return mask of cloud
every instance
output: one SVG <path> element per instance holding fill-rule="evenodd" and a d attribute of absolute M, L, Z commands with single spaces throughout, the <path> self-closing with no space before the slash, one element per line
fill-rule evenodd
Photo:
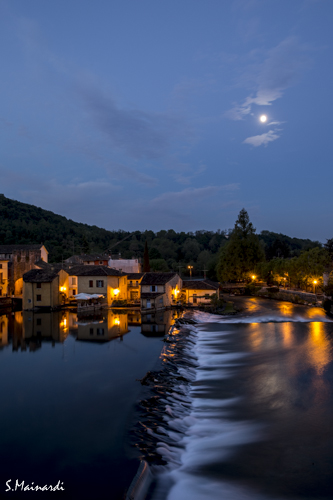
<path fill-rule="evenodd" d="M 260 135 L 249 137 L 242 142 L 246 144 L 251 144 L 252 146 L 257 147 L 263 145 L 267 146 L 266 145 L 270 142 L 272 142 L 276 140 L 280 137 L 276 132 L 276 131 L 271 130 L 266 133 Z"/>
<path fill-rule="evenodd" d="M 276 100 L 282 97 L 285 90 L 296 83 L 306 69 L 309 67 L 310 63 L 307 53 L 308 48 L 300 43 L 296 37 L 288 37 L 266 53 L 266 57 L 264 61 L 248 68 L 248 70 L 242 78 L 242 84 L 249 87 L 254 85 L 255 93 L 246 97 L 242 104 L 235 104 L 233 108 L 226 113 L 228 117 L 234 120 L 241 120 L 251 113 L 252 105 L 265 106 L 270 106 Z"/>
<path fill-rule="evenodd" d="M 171 115 L 159 113 L 154 113 L 133 109 L 123 109 L 118 106 L 111 97 L 103 94 L 101 90 L 95 87 L 85 88 L 81 86 L 77 89 L 83 100 L 91 118 L 100 131 L 104 133 L 108 140 L 110 145 L 124 151 L 131 157 L 139 160 L 146 159 L 150 160 L 163 157 L 168 154 L 174 139 L 185 139 L 189 136 L 187 128 L 179 119 Z"/>
<path fill-rule="evenodd" d="M 164 193 L 153 199 L 150 203 L 154 205 L 172 205 L 176 203 L 178 204 L 180 203 L 185 206 L 188 204 L 196 204 L 201 201 L 216 194 L 217 192 L 222 191 L 234 191 L 239 189 L 239 184 L 233 183 L 235 184 L 231 184 L 220 186 L 208 186 L 200 188 L 187 188 L 181 191 L 173 192 L 168 192 Z"/>

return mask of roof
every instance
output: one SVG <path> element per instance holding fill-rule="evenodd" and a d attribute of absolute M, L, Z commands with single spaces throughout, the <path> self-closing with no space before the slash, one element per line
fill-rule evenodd
<path fill-rule="evenodd" d="M 52 282 L 57 276 L 58 278 L 58 273 L 54 271 L 49 271 L 42 269 L 32 269 L 23 275 L 23 281 L 26 282 L 35 283 L 48 282 Z"/>
<path fill-rule="evenodd" d="M 159 272 L 160 273 L 146 272 L 141 282 L 141 285 L 164 285 L 174 277 L 178 274 L 174 272 L 165 273 Z"/>
<path fill-rule="evenodd" d="M 213 281 L 208 282 L 204 280 L 183 280 L 183 284 L 182 287 L 183 289 L 200 290 L 217 290 L 219 286 L 219 285 L 212 282 Z"/>
<path fill-rule="evenodd" d="M 62 269 L 68 273 L 70 268 L 69 264 L 65 262 L 66 263 L 48 263 L 42 260 L 39 260 L 34 263 L 34 266 L 36 266 L 47 271 L 53 271 L 58 272 Z"/>
<path fill-rule="evenodd" d="M 126 276 L 128 276 L 128 280 L 139 280 L 143 277 L 145 273 L 130 273 Z"/>
<path fill-rule="evenodd" d="M 107 266 L 99 265 L 77 265 L 70 268 L 69 273 L 72 276 L 126 276 L 126 273 L 123 273 L 118 270 L 111 268 Z"/>
<path fill-rule="evenodd" d="M 101 254 L 95 253 L 97 254 L 90 254 L 74 255 L 65 260 L 67 261 L 65 262 L 72 263 L 78 263 L 90 261 L 97 261 L 95 260 L 104 261 L 108 261 L 110 257 L 109 256 L 108 254 Z"/>
<path fill-rule="evenodd" d="M 160 293 L 149 292 L 145 293 L 141 293 L 141 298 L 144 299 L 154 299 L 159 297 L 165 294 L 163 293 L 165 292 Z"/>
<path fill-rule="evenodd" d="M 41 244 L 23 244 L 21 245 L 14 244 L 10 245 L 0 245 L 0 254 L 3 253 L 11 253 L 16 250 L 38 250 L 40 249 L 45 245 Z"/>

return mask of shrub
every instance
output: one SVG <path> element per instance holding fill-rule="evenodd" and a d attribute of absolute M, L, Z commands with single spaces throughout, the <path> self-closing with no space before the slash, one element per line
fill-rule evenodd
<path fill-rule="evenodd" d="M 329 313 L 331 312 L 332 304 L 333 304 L 332 300 L 331 300 L 327 298 L 323 300 L 322 306 L 327 313 Z"/>

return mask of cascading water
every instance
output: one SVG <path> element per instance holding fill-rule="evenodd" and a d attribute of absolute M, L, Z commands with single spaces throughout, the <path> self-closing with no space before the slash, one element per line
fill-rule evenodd
<path fill-rule="evenodd" d="M 294 308 L 292 314 L 288 303 L 286 318 L 276 305 L 262 315 L 257 308 L 239 318 L 223 318 L 203 313 L 194 314 L 195 323 L 179 325 L 166 339 L 163 353 L 163 370 L 150 374 L 147 381 L 153 393 L 152 397 L 141 402 L 141 432 L 136 431 L 136 441 L 145 459 L 151 464 L 155 479 L 149 498 L 156 500 L 202 500 L 206 499 L 257 500 L 272 498 L 300 498 L 326 498 L 327 485 L 318 489 L 315 476 L 307 491 L 316 490 L 315 496 L 306 496 L 302 485 L 306 483 L 306 471 L 303 480 L 287 467 L 290 453 L 288 446 L 292 419 L 302 418 L 304 425 L 313 426 L 310 416 L 310 404 L 305 413 L 299 410 L 299 399 L 314 391 L 301 386 L 298 394 L 295 385 L 299 377 L 308 376 L 309 370 L 317 370 L 312 376 L 313 387 L 320 392 L 319 381 L 324 374 L 332 373 L 332 324 L 319 309 Z M 299 440 L 304 439 L 303 435 L 299 435 L 292 446 L 295 460 L 308 465 Z M 319 417 L 326 421 L 332 405 L 332 396 L 320 411 Z M 279 430 L 284 448 L 279 451 Z M 282 465 L 275 465 L 280 453 Z M 326 456 L 325 460 L 333 461 L 333 454 Z M 329 439 L 333 445 L 333 433 L 329 432 Z M 293 374 L 290 382 L 288 376 L 289 371 Z M 318 430 L 313 439 L 321 435 Z M 314 454 L 319 461 L 320 452 Z M 326 323 L 328 330 L 321 326 Z"/>

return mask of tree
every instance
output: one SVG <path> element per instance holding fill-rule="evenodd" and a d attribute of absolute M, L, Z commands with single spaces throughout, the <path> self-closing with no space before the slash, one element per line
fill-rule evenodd
<path fill-rule="evenodd" d="M 143 265 L 143 272 L 150 272 L 150 268 L 149 257 L 148 247 L 147 240 L 145 242 L 144 254 L 143 259 L 144 260 Z"/>
<path fill-rule="evenodd" d="M 254 271 L 257 264 L 265 259 L 264 251 L 256 234 L 255 229 L 249 219 L 248 214 L 244 208 L 240 212 L 229 240 L 220 250 L 217 268 L 217 274 L 220 281 L 245 280 L 249 280 L 251 275 Z"/>

